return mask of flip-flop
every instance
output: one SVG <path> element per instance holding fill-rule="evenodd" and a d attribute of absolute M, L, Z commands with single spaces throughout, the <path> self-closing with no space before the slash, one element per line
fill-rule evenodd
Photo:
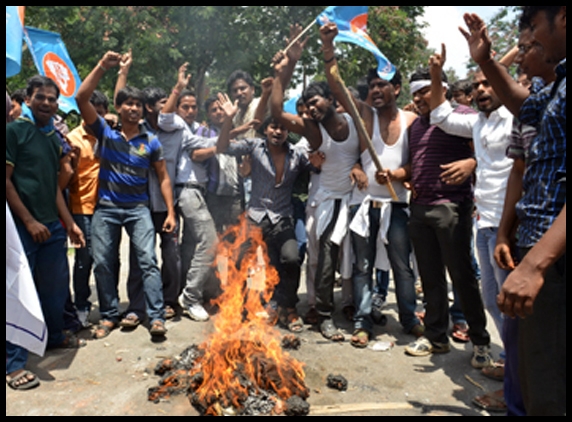
<path fill-rule="evenodd" d="M 16 376 L 12 377 L 8 375 L 6 377 L 6 382 L 8 386 L 12 389 L 16 391 L 27 391 L 35 388 L 39 386 L 40 382 L 36 375 L 28 371 L 25 370 Z M 23 384 L 19 382 L 24 380 L 28 381 Z"/>
<path fill-rule="evenodd" d="M 320 325 L 320 332 L 324 338 L 331 341 L 336 343 L 340 343 L 345 341 L 345 337 L 343 333 L 336 327 L 332 319 L 325 319 Z"/>
<path fill-rule="evenodd" d="M 370 338 L 370 333 L 364 330 L 357 330 L 353 335 L 351 341 L 351 345 L 356 348 L 363 349 L 367 348 L 369 344 Z"/>
<path fill-rule="evenodd" d="M 134 329 L 138 327 L 142 322 L 140 318 L 134 313 L 129 313 L 126 317 L 122 319 L 119 325 L 121 328 L 128 329 Z"/>
<path fill-rule="evenodd" d="M 111 332 L 117 328 L 117 326 L 115 323 L 108 321 L 101 321 L 94 331 L 93 334 L 94 339 L 99 340 L 101 340 L 107 337 L 111 334 Z"/>

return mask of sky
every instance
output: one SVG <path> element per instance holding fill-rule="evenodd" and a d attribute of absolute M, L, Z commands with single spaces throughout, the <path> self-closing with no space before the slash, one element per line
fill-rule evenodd
<path fill-rule="evenodd" d="M 453 68 L 459 77 L 463 78 L 467 75 L 466 65 L 470 58 L 466 41 L 457 27 L 464 25 L 463 16 L 466 13 L 477 13 L 487 21 L 491 18 L 500 10 L 502 6 L 427 6 L 425 14 L 421 19 L 427 22 L 430 26 L 425 29 L 425 35 L 429 42 L 429 47 L 440 51 L 442 42 L 447 45 L 448 55 L 448 64 L 445 68 Z"/>

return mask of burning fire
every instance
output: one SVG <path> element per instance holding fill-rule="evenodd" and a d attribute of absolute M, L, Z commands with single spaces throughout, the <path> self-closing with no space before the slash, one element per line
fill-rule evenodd
<path fill-rule="evenodd" d="M 305 400 L 310 396 L 304 381 L 305 377 L 303 364 L 297 361 L 282 349 L 280 333 L 270 323 L 264 304 L 269 303 L 279 279 L 278 272 L 270 265 L 261 231 L 251 225 L 243 218 L 240 224 L 228 230 L 222 238 L 218 247 L 219 269 L 217 273 L 223 288 L 223 294 L 212 303 L 219 308 L 219 313 L 214 319 L 214 332 L 207 341 L 198 347 L 198 352 L 184 386 L 188 383 L 191 403 L 205 415 L 241 414 L 249 401 L 256 397 L 262 397 L 273 406 L 270 413 L 282 413 L 287 406 L 284 402 L 296 397 Z M 167 384 L 181 384 L 180 373 L 163 380 Z"/>

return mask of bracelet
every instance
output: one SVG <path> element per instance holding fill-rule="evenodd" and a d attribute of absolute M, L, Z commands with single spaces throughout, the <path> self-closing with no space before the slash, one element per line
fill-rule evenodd
<path fill-rule="evenodd" d="M 103 66 L 101 60 L 98 64 L 98 67 L 102 70 L 104 71 L 102 72 L 106 72 L 110 69 L 108 69 Z"/>
<path fill-rule="evenodd" d="M 179 91 L 175 88 L 172 90 L 172 93 L 176 95 L 177 96 L 181 95 L 181 92 Z"/>

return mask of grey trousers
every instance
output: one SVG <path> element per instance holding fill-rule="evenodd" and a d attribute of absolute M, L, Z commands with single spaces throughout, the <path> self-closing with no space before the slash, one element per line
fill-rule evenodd
<path fill-rule="evenodd" d="M 183 236 L 181 248 L 182 272 L 185 278 L 183 284 L 183 303 L 188 306 L 203 303 L 203 295 L 207 284 L 213 277 L 213 266 L 216 255 L 217 235 L 214 222 L 208 209 L 204 196 L 198 188 L 184 188 L 179 197 L 179 212 L 183 219 Z"/>

